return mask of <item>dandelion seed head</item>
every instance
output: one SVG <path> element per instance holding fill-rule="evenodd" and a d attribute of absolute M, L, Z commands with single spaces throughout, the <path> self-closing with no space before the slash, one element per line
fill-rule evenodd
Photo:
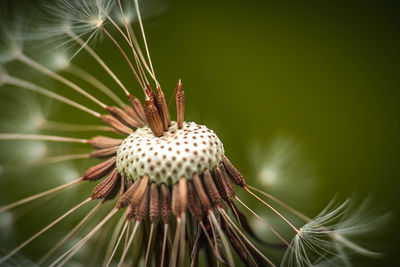
<path fill-rule="evenodd" d="M 46 6 L 49 14 L 52 15 L 54 21 L 58 22 L 58 29 L 60 28 L 64 30 L 62 31 L 55 29 L 52 34 L 61 34 L 67 32 L 73 32 L 79 36 L 83 36 L 88 35 L 92 36 L 94 32 L 98 31 L 107 18 L 113 7 L 115 1 L 105 0 L 92 0 L 84 1 L 74 0 L 70 1 L 64 0 L 59 0 L 54 4 L 50 4 Z M 64 23 L 59 24 L 60 20 Z"/>
<path fill-rule="evenodd" d="M 61 183 L 62 182 L 66 183 L 70 182 L 80 176 L 82 175 L 80 173 L 73 165 L 69 164 L 65 164 L 67 163 L 63 164 L 58 164 L 56 167 L 57 179 L 59 179 Z"/>
<path fill-rule="evenodd" d="M 371 212 L 371 206 L 368 200 L 363 203 L 356 211 L 351 205 L 350 198 L 339 205 L 335 205 L 333 201 L 319 214 L 300 228 L 300 232 L 296 235 L 291 243 L 293 250 L 287 250 L 283 259 L 282 264 L 292 266 L 304 266 L 317 262 L 322 261 L 326 262 L 339 260 L 347 262 L 347 253 L 356 253 L 371 257 L 378 257 L 381 253 L 370 250 L 359 245 L 349 238 L 360 238 L 362 233 L 368 232 L 370 234 L 378 229 L 378 226 L 382 227 L 390 214 L 378 214 Z"/>
<path fill-rule="evenodd" d="M 40 132 L 43 126 L 52 112 L 53 103 L 47 99 L 43 99 L 23 91 L 16 91 L 11 99 L 16 100 L 11 103 L 10 101 L 0 101 L 0 104 L 5 107 L 4 118 L 0 123 L 0 128 L 6 131 L 14 131 L 24 133 L 36 133 Z M 4 82 L 6 83 L 9 74 L 4 74 Z M 9 89 L 7 85 L 3 85 L 5 90 Z M 0 72 L 0 79 L 2 77 Z"/>
<path fill-rule="evenodd" d="M 41 159 L 47 154 L 48 150 L 46 145 L 42 142 L 28 142 L 28 143 L 24 145 L 24 151 L 25 160 L 28 161 L 37 161 Z"/>
<path fill-rule="evenodd" d="M 6 22 L 0 30 L 2 37 L 0 41 L 0 63 L 6 63 L 15 60 L 22 52 L 24 48 L 24 43 L 23 32 L 21 28 L 17 22 L 14 27 L 9 27 Z"/>
<path fill-rule="evenodd" d="M 268 145 L 264 145 L 257 143 L 254 144 L 250 155 L 251 161 L 259 182 L 273 194 L 282 198 L 306 197 L 309 196 L 315 186 L 315 176 L 313 167 L 304 159 L 300 147 L 293 139 L 286 136 L 281 135 L 276 138 Z"/>
<path fill-rule="evenodd" d="M 158 184 L 165 183 L 171 184 L 175 183 L 182 177 L 187 177 L 189 180 L 195 173 L 200 174 L 205 169 L 213 170 L 221 161 L 224 151 L 222 143 L 213 131 L 204 126 L 192 122 L 184 124 L 183 129 L 178 129 L 176 122 L 172 122 L 172 124 L 168 131 L 161 137 L 155 137 L 147 126 L 139 129 L 124 140 L 117 153 L 117 165 L 119 172 L 124 174 L 134 180 L 145 175 L 149 175 L 150 179 Z"/>
<path fill-rule="evenodd" d="M 135 7 L 133 0 L 121 0 L 122 9 L 124 10 L 122 15 L 119 6 L 113 9 L 112 15 L 115 20 L 118 24 L 122 25 L 126 22 L 127 24 L 131 24 L 137 22 L 137 15 Z M 149 18 L 158 15 L 166 10 L 168 4 L 167 1 L 153 0 L 138 0 L 139 4 L 141 8 L 141 14 L 142 18 Z"/>
<path fill-rule="evenodd" d="M 48 58 L 50 59 L 49 67 L 57 71 L 61 71 L 67 68 L 69 68 L 68 67 L 70 63 L 70 58 L 67 54 L 67 53 L 61 51 L 57 51 L 51 55 L 52 56 Z"/>
<path fill-rule="evenodd" d="M 3 229 L 12 229 L 14 222 L 15 222 L 13 214 L 10 212 L 5 212 L 0 215 L 0 228 Z M 7 231 L 7 233 L 2 231 L 1 234 L 2 234 L 9 235 L 7 234 L 11 231 Z"/>

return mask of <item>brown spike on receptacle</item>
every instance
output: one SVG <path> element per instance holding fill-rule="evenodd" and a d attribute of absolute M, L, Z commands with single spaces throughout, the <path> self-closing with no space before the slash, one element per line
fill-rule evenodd
<path fill-rule="evenodd" d="M 144 175 L 140 180 L 140 182 L 137 189 L 136 190 L 132 195 L 130 201 L 130 205 L 133 207 L 137 207 L 140 203 L 142 199 L 142 198 L 146 192 L 148 187 L 149 176 L 148 175 Z"/>
<path fill-rule="evenodd" d="M 222 206 L 222 203 L 223 205 L 222 199 L 214 182 L 211 174 L 206 168 L 203 173 L 203 179 L 204 185 L 208 194 L 209 198 L 214 205 L 218 206 Z"/>
<path fill-rule="evenodd" d="M 202 221 L 203 213 L 204 215 L 202 208 L 199 198 L 195 189 L 192 183 L 189 181 L 187 184 L 188 205 L 188 208 L 190 212 L 198 221 Z"/>
<path fill-rule="evenodd" d="M 169 223 L 171 216 L 171 195 L 170 190 L 168 186 L 164 184 L 161 184 L 161 215 L 164 222 L 164 224 L 169 224 Z"/>
<path fill-rule="evenodd" d="M 133 110 L 132 106 L 128 105 L 127 104 L 124 108 L 126 113 L 131 117 L 135 119 L 136 121 L 136 116 L 137 116 L 135 111 Z"/>
<path fill-rule="evenodd" d="M 126 105 L 128 106 L 125 106 L 125 111 L 133 120 L 137 122 L 138 126 L 137 128 L 142 127 L 146 125 L 145 123 L 138 115 L 130 105 Z"/>
<path fill-rule="evenodd" d="M 215 184 L 223 200 L 228 201 L 230 200 L 232 196 L 229 189 L 221 170 L 220 169 L 218 166 L 214 168 L 214 178 Z"/>
<path fill-rule="evenodd" d="M 231 179 L 229 177 L 228 173 L 227 173 L 225 168 L 223 164 L 224 163 L 220 163 L 219 167 L 222 174 L 223 179 L 225 182 L 227 186 L 227 189 L 229 192 L 230 197 L 235 196 L 235 188 L 233 184 Z"/>
<path fill-rule="evenodd" d="M 127 126 L 133 128 L 139 128 L 141 125 L 141 123 L 140 123 L 134 119 L 124 111 L 117 107 L 113 106 L 111 107 L 107 107 L 107 109 L 110 113 L 113 116 L 121 122 Z"/>
<path fill-rule="evenodd" d="M 136 207 L 135 217 L 137 221 L 141 221 L 147 217 L 149 213 L 149 191 L 147 186 L 145 190 L 145 191 L 141 198 L 137 208 Z"/>
<path fill-rule="evenodd" d="M 126 192 L 122 195 L 121 195 L 119 199 L 116 207 L 119 209 L 123 208 L 129 205 L 131 199 L 134 193 L 135 193 L 141 182 L 140 178 L 133 183 L 133 184 L 129 186 Z"/>
<path fill-rule="evenodd" d="M 197 174 L 194 174 L 193 177 L 192 177 L 195 188 L 200 200 L 203 210 L 206 214 L 208 214 L 211 207 L 211 205 L 207 195 L 204 189 L 202 182 L 200 178 Z"/>
<path fill-rule="evenodd" d="M 116 156 L 113 157 L 103 162 L 92 167 L 87 171 L 82 179 L 83 180 L 85 180 L 94 181 L 104 177 L 106 175 L 111 172 L 111 171 L 115 166 L 116 160 Z"/>
<path fill-rule="evenodd" d="M 98 185 L 95 188 L 91 197 L 93 199 L 100 199 L 104 198 L 111 199 L 107 197 L 114 191 L 116 187 L 119 191 L 119 182 L 121 177 L 120 176 L 116 167 L 107 178 Z"/>
<path fill-rule="evenodd" d="M 89 156 L 93 158 L 107 158 L 111 156 L 115 155 L 119 148 L 119 146 L 115 146 L 113 147 L 112 147 L 96 150 L 90 153 Z"/>
<path fill-rule="evenodd" d="M 164 129 L 159 113 L 157 108 L 154 104 L 151 98 L 150 98 L 146 100 L 145 108 L 145 112 L 147 123 L 150 128 L 155 136 L 159 137 L 163 135 Z"/>
<path fill-rule="evenodd" d="M 180 130 L 183 126 L 184 119 L 185 105 L 185 97 L 184 92 L 182 89 L 182 87 L 181 80 L 179 80 L 177 85 L 176 94 L 176 98 L 177 116 L 177 125 Z"/>
<path fill-rule="evenodd" d="M 180 198 L 179 189 L 179 183 L 175 183 L 172 188 L 172 203 L 171 207 L 172 213 L 175 217 L 180 218 L 181 216 Z"/>
<path fill-rule="evenodd" d="M 132 129 L 128 127 L 124 124 L 114 117 L 110 115 L 100 115 L 100 117 L 103 121 L 114 129 L 114 131 L 120 134 L 127 135 L 131 134 L 133 131 Z"/>
<path fill-rule="evenodd" d="M 241 187 L 245 187 L 246 185 L 243 175 L 237 170 L 225 155 L 223 157 L 223 164 L 229 176 L 237 185 Z"/>
<path fill-rule="evenodd" d="M 94 148 L 99 149 L 104 149 L 112 147 L 119 146 L 122 144 L 123 140 L 119 139 L 116 139 L 103 136 L 97 136 L 88 141 Z"/>
<path fill-rule="evenodd" d="M 160 213 L 160 204 L 158 187 L 156 183 L 152 183 L 150 189 L 150 202 L 149 213 L 151 222 L 154 223 L 155 221 L 158 217 Z"/>
<path fill-rule="evenodd" d="M 159 111 L 161 115 L 162 120 L 164 129 L 164 131 L 167 131 L 169 127 L 170 125 L 171 127 L 171 120 L 169 111 L 165 96 L 160 86 L 157 88 L 158 94 L 158 99 Z"/>
<path fill-rule="evenodd" d="M 133 96 L 129 94 L 128 96 L 129 100 L 130 103 L 133 109 L 133 110 L 136 114 L 138 118 L 144 124 L 146 124 L 146 121 L 145 114 L 143 106 L 141 102 L 138 98 L 134 97 Z"/>

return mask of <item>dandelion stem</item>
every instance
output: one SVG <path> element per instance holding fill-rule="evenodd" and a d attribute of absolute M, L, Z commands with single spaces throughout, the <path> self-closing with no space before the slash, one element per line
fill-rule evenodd
<path fill-rule="evenodd" d="M 136 49 L 140 59 L 147 71 L 154 81 L 157 83 L 157 82 L 154 76 L 149 68 L 147 63 L 140 48 L 138 41 L 131 25 L 128 25 L 128 35 L 131 36 L 133 45 Z M 148 81 L 147 82 L 148 84 Z"/>
<path fill-rule="evenodd" d="M 160 267 L 163 267 L 164 266 L 165 250 L 166 250 L 167 236 L 168 232 L 169 224 L 165 224 L 164 227 L 164 231 L 162 247 L 162 253 L 161 258 Z"/>
<path fill-rule="evenodd" d="M 73 32 L 67 31 L 66 34 L 67 34 L 75 41 L 80 45 L 84 47 L 84 48 L 98 63 L 113 79 L 118 85 L 122 88 L 126 95 L 129 95 L 129 93 L 125 86 L 123 84 L 118 78 L 111 70 L 108 66 L 92 48 L 88 45 L 80 38 L 75 34 Z"/>
<path fill-rule="evenodd" d="M 154 223 L 152 223 L 150 229 L 150 233 L 149 237 L 146 251 L 145 260 L 144 266 L 146 267 L 148 263 L 149 253 L 150 255 L 150 250 L 152 239 L 154 228 Z"/>
<path fill-rule="evenodd" d="M 56 224 L 62 220 L 77 209 L 84 205 L 93 199 L 89 198 L 88 198 L 73 208 L 51 223 L 41 230 L 31 237 L 25 241 L 20 245 L 13 250 L 0 260 L 0 264 L 4 263 L 7 260 L 31 242 L 49 229 Z"/>
<path fill-rule="evenodd" d="M 43 159 L 35 164 L 41 164 L 39 165 L 49 164 L 72 160 L 79 159 L 89 158 L 91 156 L 88 154 L 68 154 L 70 155 L 65 155 L 49 157 Z"/>
<path fill-rule="evenodd" d="M 184 266 L 185 252 L 185 240 L 186 222 L 186 217 L 184 213 L 183 212 L 181 216 L 182 218 L 181 230 L 180 237 L 180 243 L 179 262 L 179 266 Z"/>
<path fill-rule="evenodd" d="M 117 241 L 119 233 L 121 229 L 124 222 L 125 222 L 126 216 L 128 213 L 128 209 L 126 209 L 125 213 L 122 215 L 118 221 L 116 226 L 110 239 L 110 241 L 107 249 L 105 255 L 104 260 L 106 261 L 110 256 L 112 252 L 116 241 Z M 105 264 L 104 266 L 106 266 Z M 123 233 L 122 234 L 123 236 Z"/>
<path fill-rule="evenodd" d="M 6 82 L 7 84 L 16 86 L 35 92 L 46 96 L 59 101 L 68 105 L 72 106 L 88 113 L 98 118 L 101 114 L 88 108 L 69 99 L 37 85 L 22 79 L 16 77 L 8 76 L 7 75 Z"/>
<path fill-rule="evenodd" d="M 72 138 L 68 137 L 52 136 L 47 135 L 31 134 L 10 133 L 0 133 L 0 140 L 33 140 L 50 141 L 59 142 L 80 143 L 88 143 L 88 140 L 84 139 Z"/>
<path fill-rule="evenodd" d="M 176 263 L 178 254 L 179 240 L 181 229 L 181 218 L 177 217 L 176 219 L 177 221 L 175 233 L 174 237 L 173 244 L 169 266 L 172 267 L 176 266 Z"/>
<path fill-rule="evenodd" d="M 138 0 L 134 0 L 135 5 L 139 23 L 141 30 L 143 39 L 145 46 L 146 51 L 150 66 L 151 70 L 152 73 L 156 83 L 156 87 L 160 86 L 159 85 L 156 79 L 155 73 L 153 68 L 151 59 L 148 47 L 147 42 L 143 25 L 141 16 L 139 7 Z"/>
<path fill-rule="evenodd" d="M 133 231 L 130 237 L 127 245 L 125 249 L 124 250 L 122 255 L 118 266 L 122 267 L 127 253 L 135 236 L 136 233 L 141 222 L 142 221 L 136 221 Z"/>
<path fill-rule="evenodd" d="M 260 251 L 256 248 L 256 247 L 240 230 L 229 217 L 224 210 L 220 208 L 219 211 L 225 218 L 230 224 L 232 226 L 236 229 L 236 230 L 245 240 L 263 259 L 269 264 L 272 266 L 277 266 L 268 258 Z"/>
<path fill-rule="evenodd" d="M 269 208 L 281 218 L 297 233 L 295 234 L 299 234 L 300 232 L 300 230 L 299 230 L 291 223 L 281 214 L 275 209 L 270 205 L 263 200 L 254 193 L 251 191 L 245 186 L 244 189 L 258 200 L 268 207 Z"/>
<path fill-rule="evenodd" d="M 113 209 L 94 229 L 76 244 L 70 249 L 53 262 L 50 266 L 51 267 L 55 266 L 59 261 L 66 257 L 66 259 L 61 263 L 58 266 L 62 265 L 67 261 L 78 251 L 81 246 L 85 243 L 99 230 L 100 230 L 103 225 L 113 216 L 118 212 L 118 209 Z"/>
<path fill-rule="evenodd" d="M 115 39 L 112 36 L 104 27 L 101 27 L 102 31 L 106 34 L 115 45 L 121 53 L 127 62 L 131 70 L 138 82 L 142 88 L 144 92 L 145 88 L 137 74 L 137 73 L 128 57 L 125 52 Z"/>
<path fill-rule="evenodd" d="M 76 226 L 61 240 L 55 245 L 51 248 L 51 250 L 46 253 L 43 257 L 41 257 L 37 263 L 39 266 L 45 261 L 61 246 L 68 240 L 69 240 L 72 235 L 82 226 L 86 223 L 91 216 L 94 215 L 97 210 L 101 207 L 102 203 L 103 202 L 101 202 L 92 209 Z"/>
<path fill-rule="evenodd" d="M 303 220 L 307 222 L 311 220 L 311 218 L 307 216 L 295 209 L 291 207 L 285 203 L 273 196 L 255 187 L 248 185 L 246 186 L 249 187 L 249 188 L 260 193 L 288 210 Z"/>
<path fill-rule="evenodd" d="M 258 219 L 266 225 L 277 237 L 289 247 L 291 247 L 290 246 L 289 242 L 286 241 L 272 226 L 265 222 L 265 220 L 264 220 L 251 209 L 246 205 L 236 196 L 235 195 L 235 199 L 240 203 L 254 215 Z"/>
<path fill-rule="evenodd" d="M 0 213 L 11 209 L 26 203 L 37 199 L 45 196 L 63 189 L 78 183 L 79 182 L 83 181 L 82 180 L 81 178 L 74 180 L 69 183 L 65 184 L 59 186 L 43 192 L 17 201 L 2 207 L 0 207 Z"/>
<path fill-rule="evenodd" d="M 112 259 L 114 256 L 121 241 L 126 230 L 128 225 L 129 225 L 129 222 L 125 222 L 125 223 L 122 230 L 114 247 L 112 251 L 110 256 L 109 257 L 105 266 L 108 267 L 110 264 L 112 260 Z"/>
<path fill-rule="evenodd" d="M 40 159 L 39 161 L 35 161 L 31 163 L 27 164 L 23 164 L 10 166 L 5 166 L 5 168 L 0 170 L 0 175 L 5 175 L 3 174 L 11 172 L 17 170 L 18 170 L 22 167 L 26 168 L 27 167 L 32 167 L 32 166 L 36 167 L 41 165 L 52 164 L 66 161 L 79 159 L 90 158 L 90 154 L 69 154 L 71 155 L 52 156 Z"/>
<path fill-rule="evenodd" d="M 87 82 L 97 88 L 102 92 L 109 97 L 119 105 L 122 107 L 125 105 L 123 101 L 110 89 L 107 86 L 85 70 L 71 63 L 67 66 L 69 67 L 64 70 Z"/>
<path fill-rule="evenodd" d="M 88 98 L 100 106 L 105 109 L 108 106 L 103 103 L 72 82 L 51 70 L 42 65 L 30 58 L 23 54 L 20 54 L 17 58 L 18 60 L 27 65 L 38 71 L 43 73 L 56 80 L 64 84 L 69 87 Z"/>
<path fill-rule="evenodd" d="M 107 126 L 101 125 L 96 125 L 76 124 L 66 123 L 51 121 L 46 121 L 48 120 L 44 121 L 40 127 L 40 129 L 45 130 L 53 130 L 65 132 L 65 131 L 72 132 L 77 132 L 96 131 L 112 131 L 112 128 Z"/>
<path fill-rule="evenodd" d="M 225 236 L 214 214 L 211 210 L 210 212 L 209 215 L 209 217 L 214 224 L 221 238 L 221 240 L 224 245 L 228 260 L 229 266 L 235 266 L 233 259 L 233 258 L 229 245 Z"/>
<path fill-rule="evenodd" d="M 121 10 L 122 16 L 124 21 L 125 27 L 127 31 L 128 37 L 126 35 L 122 30 L 114 21 L 110 16 L 107 17 L 108 19 L 118 31 L 119 31 L 126 41 L 131 48 L 134 56 L 136 65 L 138 69 L 142 84 L 145 84 L 144 78 L 148 84 L 147 78 L 144 74 L 144 72 L 142 66 L 140 65 L 140 61 L 137 56 L 137 54 L 132 43 L 132 41 L 128 31 L 126 23 L 124 18 L 123 11 Z M 119 0 L 118 2 L 121 8 L 121 4 Z"/>

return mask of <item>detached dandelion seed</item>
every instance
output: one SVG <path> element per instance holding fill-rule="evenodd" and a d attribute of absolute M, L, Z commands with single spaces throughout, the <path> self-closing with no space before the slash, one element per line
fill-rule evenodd
<path fill-rule="evenodd" d="M 82 184 L 98 182 L 91 194 L 83 196 L 67 211 L 60 214 L 48 224 L 2 254 L 0 264 L 11 263 L 29 245 L 35 243 L 44 234 L 66 221 L 73 214 L 96 202 L 68 232 L 35 261 L 40 265 L 61 266 L 74 260 L 79 261 L 79 252 L 94 239 L 106 231 L 104 242 L 98 241 L 100 260 L 91 258 L 92 264 L 112 265 L 179 266 L 197 266 L 204 250 L 210 262 L 232 266 L 239 265 L 239 260 L 249 266 L 275 266 L 279 264 L 271 255 L 269 247 L 286 247 L 287 251 L 283 264 L 289 263 L 308 266 L 314 264 L 310 256 L 305 253 L 304 244 L 311 245 L 313 252 L 323 257 L 327 250 L 325 246 L 334 247 L 337 243 L 369 257 L 376 254 L 351 242 L 343 231 L 357 227 L 358 220 L 348 220 L 333 230 L 330 225 L 331 217 L 336 218 L 337 211 L 324 212 L 312 220 L 284 203 L 259 189 L 248 185 L 244 177 L 226 155 L 230 147 L 225 147 L 215 132 L 206 126 L 185 120 L 186 99 L 191 93 L 184 91 L 184 84 L 179 79 L 175 90 L 176 120 L 172 118 L 161 83 L 157 79 L 157 65 L 153 64 L 138 1 L 84 0 L 60 0 L 47 5 L 47 9 L 59 26 L 49 31 L 49 35 L 61 35 L 79 46 L 76 53 L 70 57 L 60 52 L 50 59 L 50 66 L 36 60 L 24 51 L 22 42 L 10 53 L 7 62 L 16 61 L 59 84 L 78 96 L 83 96 L 91 104 L 83 104 L 64 95 L 64 91 L 53 92 L 51 85 L 33 81 L 13 73 L 6 66 L 0 67 L 0 84 L 4 87 L 13 86 L 49 98 L 83 113 L 96 120 L 97 124 L 81 124 L 43 119 L 35 133 L 19 132 L 0 132 L 0 141 L 9 143 L 32 140 L 48 143 L 62 143 L 66 146 L 77 144 L 91 148 L 91 152 L 43 156 L 35 164 L 50 164 L 97 159 L 101 161 L 89 168 L 82 176 L 71 179 L 55 187 L 4 205 L 0 208 L 0 212 L 9 217 L 12 209 L 54 194 L 72 190 Z M 121 62 L 136 81 L 144 98 L 134 96 L 132 88 L 126 86 L 112 69 L 90 45 L 100 33 L 111 42 L 121 57 Z M 236 186 L 270 211 L 288 228 L 295 237 L 291 242 L 275 229 L 243 199 L 236 194 Z M 242 209 L 248 211 L 264 224 L 266 229 L 276 236 L 279 243 L 260 247 L 258 235 L 251 229 Z M 75 62 L 73 57 L 79 53 L 87 53 L 111 79 L 117 89 L 113 90 L 103 80 Z M 283 207 L 307 222 L 301 229 L 279 211 Z M 76 80 L 81 80 L 98 89 L 107 97 L 107 101 L 100 100 Z M 91 138 L 79 137 L 83 131 L 91 134 Z M 315 238 L 321 233 L 328 237 L 324 241 Z M 136 19 L 138 23 L 138 33 L 131 24 Z M 86 225 L 89 231 L 79 233 Z M 120 98 L 118 93 L 124 93 L 126 98 Z M 105 135 L 96 135 L 92 132 L 101 132 Z M 111 16 L 119 18 L 115 22 Z"/>

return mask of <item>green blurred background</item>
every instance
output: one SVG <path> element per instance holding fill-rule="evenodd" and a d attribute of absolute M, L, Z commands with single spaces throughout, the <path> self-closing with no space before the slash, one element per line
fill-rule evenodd
<path fill-rule="evenodd" d="M 183 79 L 187 97 L 187 118 L 194 119 L 215 128 L 225 144 L 226 152 L 245 174 L 249 167 L 248 149 L 253 140 L 271 140 L 275 135 L 282 133 L 292 136 L 302 145 L 308 158 L 316 167 L 319 186 L 315 192 L 319 203 L 313 205 L 315 214 L 336 192 L 342 197 L 354 195 L 364 197 L 370 194 L 378 206 L 394 212 L 388 233 L 382 233 L 384 248 L 392 253 L 381 262 L 367 260 L 358 264 L 376 266 L 400 264 L 397 253 L 399 249 L 398 242 L 400 236 L 396 228 L 400 223 L 397 215 L 399 210 L 400 170 L 400 20 L 399 16 L 400 4 L 396 1 L 182 1 L 171 1 L 168 11 L 147 23 L 147 32 L 158 75 L 165 88 L 172 88 L 178 77 Z"/>
<path fill-rule="evenodd" d="M 363 198 L 371 196 L 374 203 L 384 211 L 391 211 L 393 215 L 388 227 L 379 231 L 375 245 L 388 253 L 382 260 L 359 259 L 356 266 L 393 266 L 400 263 L 398 259 L 398 243 L 400 171 L 399 161 L 400 141 L 400 49 L 400 4 L 396 1 L 219 1 L 169 1 L 168 5 L 159 15 L 146 19 L 145 26 L 150 50 L 157 77 L 173 104 L 172 94 L 178 78 L 182 79 L 186 95 L 186 119 L 205 124 L 215 130 L 225 145 L 226 153 L 242 172 L 248 175 L 250 183 L 256 184 L 248 155 L 250 147 L 256 142 L 269 142 L 280 133 L 293 137 L 301 146 L 306 157 L 315 167 L 317 186 L 313 193 L 313 202 L 302 208 L 311 216 L 316 215 L 335 194 L 340 199 L 352 196 Z M 104 38 L 104 43 L 97 43 L 96 48 L 114 68 L 124 81 L 131 84 L 131 92 L 142 95 L 121 58 L 110 42 Z M 67 112 L 61 106 L 54 115 L 67 121 L 87 122 L 87 118 L 76 112 Z M 93 71 L 97 71 L 87 56 L 79 54 L 77 61 Z"/>

